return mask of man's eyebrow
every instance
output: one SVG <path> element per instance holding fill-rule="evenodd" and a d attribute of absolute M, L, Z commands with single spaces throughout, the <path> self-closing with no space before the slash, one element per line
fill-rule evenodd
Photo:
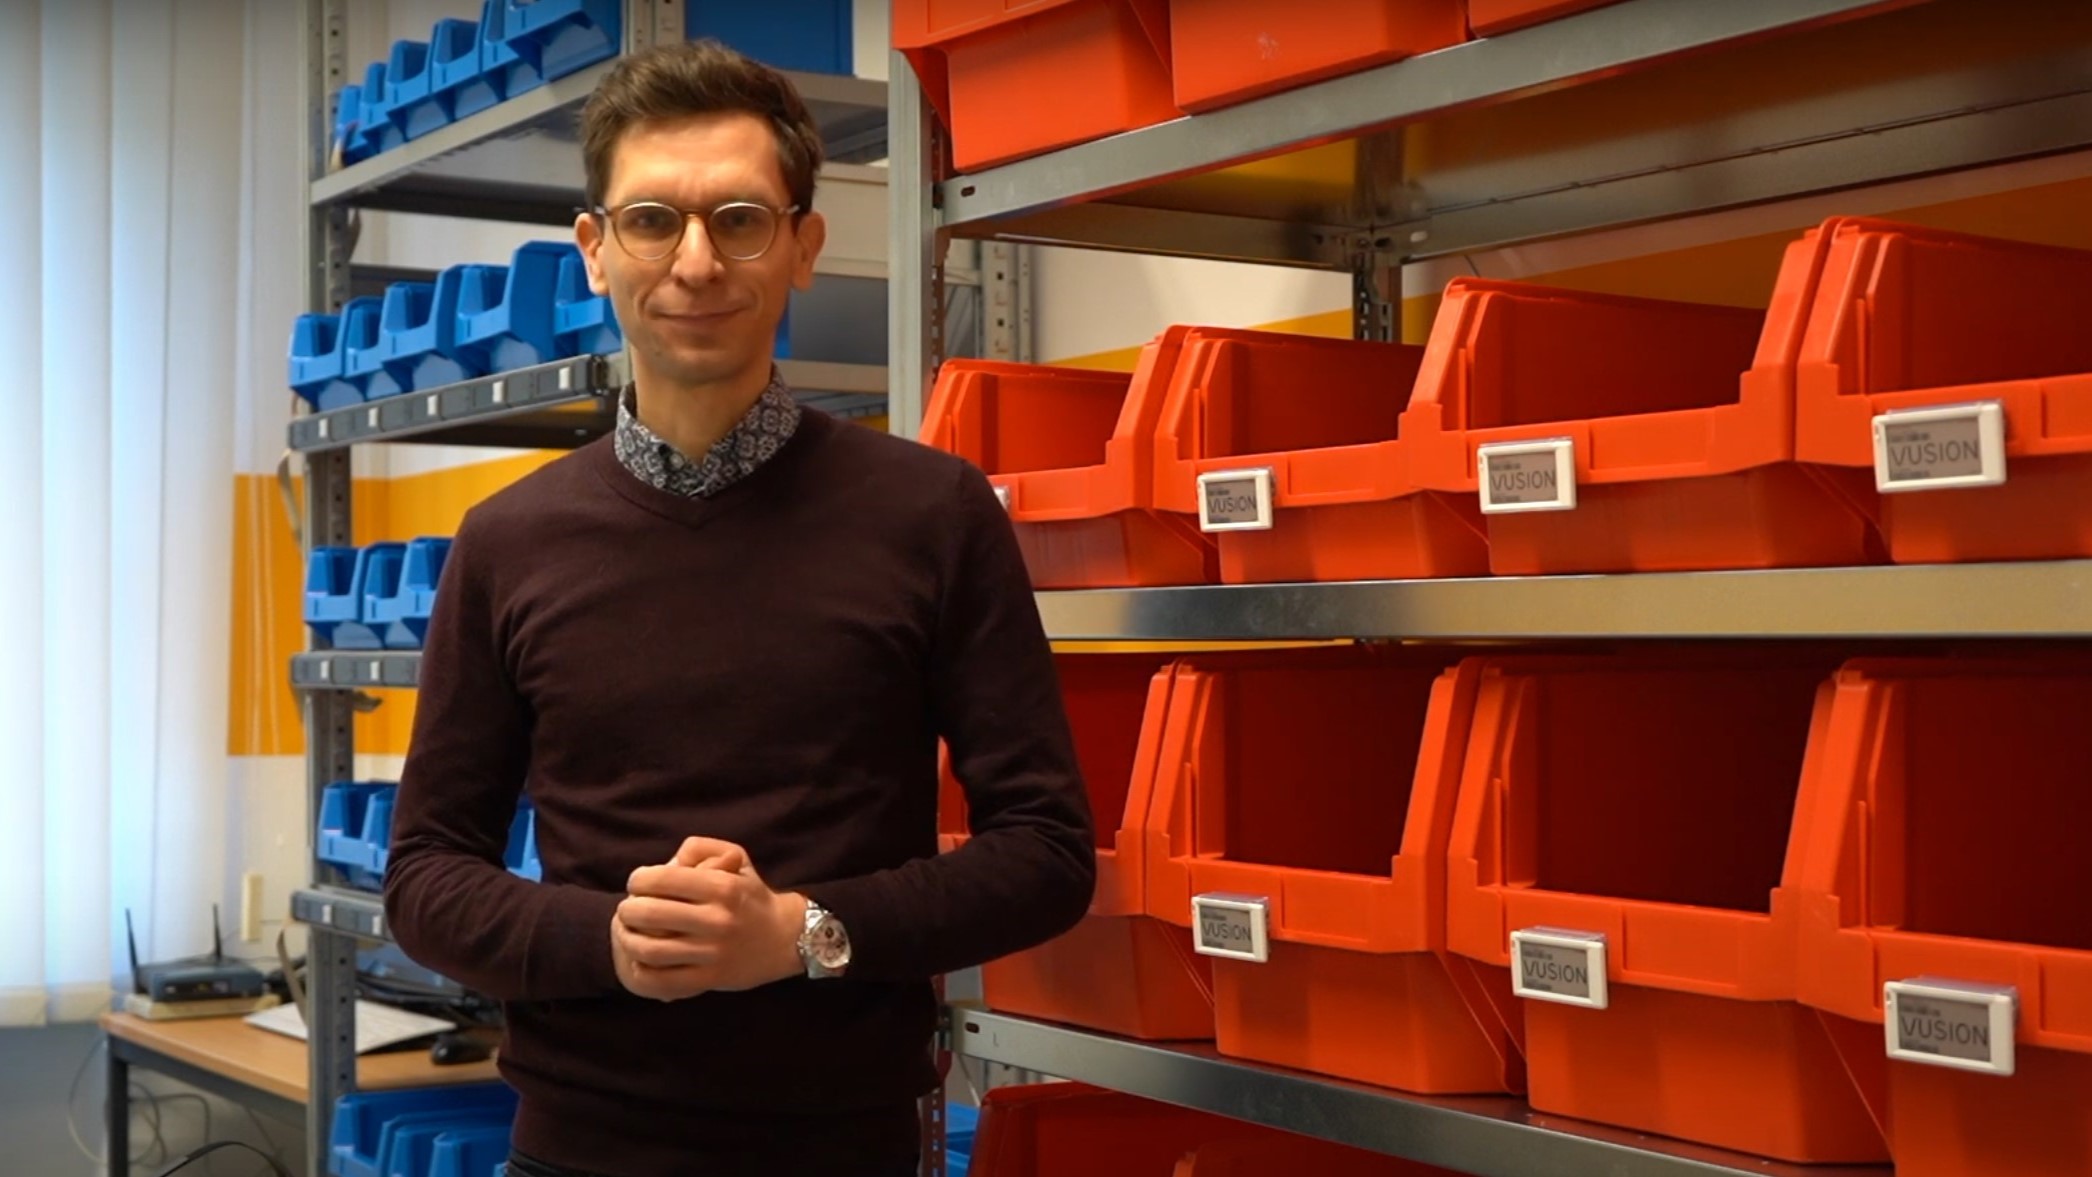
<path fill-rule="evenodd" d="M 614 208 L 637 203 L 657 203 L 693 211 L 714 208 L 727 204 L 750 203 L 774 208 L 790 201 L 774 202 L 769 195 L 753 190 L 730 190 L 724 195 L 705 203 L 687 205 L 658 192 L 641 190 L 614 202 L 606 202 L 606 207 Z"/>

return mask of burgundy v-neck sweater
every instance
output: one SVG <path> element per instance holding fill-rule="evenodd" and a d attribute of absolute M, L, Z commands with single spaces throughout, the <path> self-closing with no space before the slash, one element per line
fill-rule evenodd
<path fill-rule="evenodd" d="M 936 1083 L 929 1052 L 936 1010 L 928 978 L 1036 944 L 1072 926 L 1091 899 L 1094 838 L 1047 643 L 1006 515 L 980 472 L 950 456 L 810 412 L 778 457 L 715 497 L 690 500 L 643 484 L 599 441 L 542 469 L 473 510 L 454 539 L 423 656 L 416 723 L 395 812 L 385 903 L 392 933 L 414 959 L 506 1003 L 502 1074 L 523 1094 L 515 1144 L 542 1161 L 621 1177 L 863 1171 L 913 1155 L 913 1100 Z M 803 891 L 846 923 L 855 955 L 847 976 L 660 1003 L 627 994 L 613 971 L 608 927 L 630 871 L 666 860 L 690 834 L 740 842 L 773 889 Z M 939 738 L 967 790 L 974 837 L 955 854 L 935 854 Z M 542 885 L 508 874 L 500 859 L 524 787 L 537 810 Z"/>

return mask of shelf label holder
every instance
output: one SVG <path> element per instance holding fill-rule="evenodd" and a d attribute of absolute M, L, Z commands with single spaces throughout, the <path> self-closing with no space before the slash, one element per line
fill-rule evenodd
<path fill-rule="evenodd" d="M 2013 1076 L 2016 1066 L 2015 1031 L 2018 1000 L 2017 988 L 1928 978 L 1884 984 L 1884 1025 L 1887 1053 L 1891 1059 L 2004 1077 Z"/>
<path fill-rule="evenodd" d="M 1274 526 L 1273 471 L 1269 468 L 1209 472 L 1198 475 L 1196 482 L 1201 532 L 1212 533 L 1238 531 L 1269 530 Z"/>
<path fill-rule="evenodd" d="M 1609 1008 L 1609 992 L 1607 976 L 1607 937 L 1600 933 L 1554 928 L 1536 927 L 1510 933 L 1514 993 L 1519 997 L 1601 1010 Z"/>
<path fill-rule="evenodd" d="M 1192 897 L 1194 947 L 1198 954 L 1253 963 L 1267 963 L 1269 958 L 1269 901 L 1266 897 L 1221 893 L 1209 893 Z"/>
<path fill-rule="evenodd" d="M 1576 470 L 1573 439 L 1565 437 L 1539 440 L 1485 444 L 1477 448 L 1476 457 L 1481 511 L 1485 514 L 1572 510 L 1577 506 Z"/>
<path fill-rule="evenodd" d="M 1877 490 L 1886 493 L 1993 486 L 2007 481 L 2003 403 L 1994 400 L 1955 405 L 1886 411 L 1872 418 L 1872 432 Z"/>

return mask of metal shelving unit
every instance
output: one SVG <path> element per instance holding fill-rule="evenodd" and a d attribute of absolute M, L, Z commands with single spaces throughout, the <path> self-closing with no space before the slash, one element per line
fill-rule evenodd
<path fill-rule="evenodd" d="M 891 169 L 916 179 L 915 197 L 894 190 L 891 429 L 912 436 L 942 357 L 942 259 L 954 240 L 1052 245 L 1336 270 L 1352 274 L 1357 338 L 1395 339 L 1400 266 L 1417 261 L 2092 147 L 2092 10 L 2082 5 L 1998 5 L 1979 0 L 1624 0 L 1586 13 L 974 173 L 950 175 L 942 135 L 904 58 L 892 57 Z M 1629 638 L 2078 639 L 2092 636 L 2092 561 L 1040 592 L 1045 628 L 1056 639 L 1106 641 Z M 956 1055 L 1117 1089 L 1490 1177 L 1709 1177 L 1716 1174 L 1887 1175 L 1888 1168 L 1798 1168 L 1540 1115 L 1516 1099 L 1430 1100 L 1223 1058 L 1207 1047 L 1144 1044 L 953 1006 L 950 1044 Z"/>
<path fill-rule="evenodd" d="M 1477 1177 L 1712 1177 L 1893 1177 L 1888 1166 L 1799 1166 L 1539 1114 L 1512 1097 L 1427 1098 L 1224 1058 L 1205 1045 L 1144 1043 L 957 1006 L 952 1011 L 954 1054 L 964 1058 L 1036 1071 L 1459 1171 Z"/>
<path fill-rule="evenodd" d="M 591 67 L 356 165 L 329 172 L 330 98 L 351 78 L 346 53 L 349 0 L 305 0 L 305 119 L 300 149 L 308 183 L 302 252 L 307 268 L 306 307 L 336 311 L 351 295 L 427 274 L 350 264 L 358 211 L 400 212 L 547 225 L 569 225 L 583 197 L 577 114 L 612 63 Z M 350 457 L 355 445 L 402 442 L 531 448 L 572 448 L 602 435 L 615 423 L 614 393 L 627 379 L 622 355 L 565 360 L 294 420 L 289 442 L 305 464 L 305 539 L 314 546 L 350 543 Z M 291 915 L 310 929 L 307 999 L 311 1068 L 307 1115 L 308 1170 L 325 1173 L 333 1107 L 355 1084 L 354 1001 L 357 946 L 389 938 L 379 897 L 332 886 L 332 873 L 314 858 L 310 886 L 294 893 Z M 325 785 L 354 776 L 353 716 L 360 689 L 415 687 L 419 677 L 419 652 L 314 649 L 296 655 L 288 671 L 304 707 L 308 795 L 315 810 Z M 791 73 L 821 127 L 830 165 L 822 177 L 837 214 L 883 217 L 887 174 L 860 164 L 886 155 L 886 84 L 852 77 Z M 804 403 L 838 416 L 859 417 L 885 412 L 888 375 L 884 366 L 787 360 L 779 366 Z M 681 38 L 684 10 L 677 0 L 624 0 L 625 50 Z M 982 252 L 1000 276 L 990 282 L 972 265 L 947 275 L 956 284 L 983 285 L 983 301 L 1011 302 L 1014 264 L 1007 250 Z M 888 268 L 876 257 L 835 257 L 818 267 L 821 275 L 882 280 Z M 1007 331 L 986 345 L 1008 353 L 1015 333 Z"/>

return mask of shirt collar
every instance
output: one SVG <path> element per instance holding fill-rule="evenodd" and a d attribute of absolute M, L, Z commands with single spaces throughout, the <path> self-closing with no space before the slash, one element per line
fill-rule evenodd
<path fill-rule="evenodd" d="M 747 477 L 779 452 L 796 431 L 804 411 L 774 366 L 769 383 L 745 416 L 699 458 L 691 459 L 640 421 L 636 408 L 636 388 L 629 384 L 621 391 L 613 444 L 617 460 L 643 482 L 671 493 L 694 498 L 710 497 Z"/>

